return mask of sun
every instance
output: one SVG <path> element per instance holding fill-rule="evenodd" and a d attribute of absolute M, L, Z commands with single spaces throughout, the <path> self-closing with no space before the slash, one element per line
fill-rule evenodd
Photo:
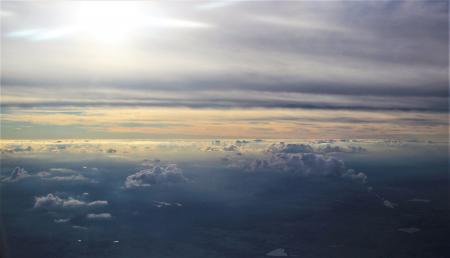
<path fill-rule="evenodd" d="M 113 44 L 122 43 L 130 40 L 133 36 L 137 32 L 144 22 L 145 16 L 142 10 L 139 6 L 137 2 L 113 1 L 82 1 L 77 7 L 74 13 L 73 22 L 74 26 L 82 36 L 92 39 L 98 42 Z"/>

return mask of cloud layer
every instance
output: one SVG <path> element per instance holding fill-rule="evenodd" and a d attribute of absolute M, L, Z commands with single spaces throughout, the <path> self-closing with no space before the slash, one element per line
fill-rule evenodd
<path fill-rule="evenodd" d="M 38 135 L 48 131 L 35 125 L 49 125 L 61 135 L 74 138 L 81 135 L 111 137 L 154 136 L 165 137 L 247 137 L 253 134 L 261 138 L 302 137 L 316 132 L 326 134 L 330 127 L 337 128 L 335 134 L 343 134 L 343 127 L 356 126 L 349 135 L 390 135 L 422 133 L 443 135 L 448 111 L 448 3 L 444 1 L 420 2 L 411 1 L 359 2 L 334 1 L 330 3 L 301 1 L 277 3 L 271 1 L 257 2 L 235 1 L 205 9 L 203 3 L 154 3 L 136 2 L 124 3 L 117 17 L 123 17 L 131 8 L 137 12 L 131 18 L 99 25 L 89 17 L 73 15 L 84 5 L 89 10 L 89 3 L 63 2 L 48 4 L 33 2 L 9 2 L 3 4 L 2 29 L 2 128 L 8 137 L 25 137 L 46 138 L 55 134 Z M 173 109 L 158 120 L 142 119 L 141 110 L 154 110 L 159 108 Z M 191 117 L 179 115 L 186 109 L 215 109 L 216 115 L 207 117 L 201 112 Z M 257 111 L 266 116 L 244 117 L 229 115 L 227 110 L 234 109 L 234 113 L 261 108 Z M 112 39 L 123 36 L 114 26 L 134 30 L 120 45 Z M 295 113 L 298 109 L 307 110 L 310 116 L 291 117 L 288 113 Z M 112 32 L 111 40 L 98 40 L 98 35 Z M 284 115 L 270 113 L 275 109 L 283 109 Z M 99 16 L 111 10 L 104 6 Z M 96 33 L 86 33 L 86 29 L 97 29 Z M 323 110 L 330 112 L 330 117 L 324 117 Z M 115 117 L 117 121 L 103 121 Z"/>

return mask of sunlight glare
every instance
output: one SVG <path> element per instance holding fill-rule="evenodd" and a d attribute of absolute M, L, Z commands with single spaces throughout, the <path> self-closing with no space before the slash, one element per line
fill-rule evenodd
<path fill-rule="evenodd" d="M 75 20 L 76 27 L 79 29 L 82 34 L 99 42 L 111 44 L 120 43 L 129 40 L 137 31 L 140 26 L 141 26 L 144 15 L 138 7 L 137 2 L 120 2 L 122 1 L 112 2 L 95 1 L 91 2 L 82 2 L 76 13 Z"/>

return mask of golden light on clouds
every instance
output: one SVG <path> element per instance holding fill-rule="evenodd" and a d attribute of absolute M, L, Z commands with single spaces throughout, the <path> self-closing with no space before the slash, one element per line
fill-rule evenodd
<path fill-rule="evenodd" d="M 435 137 L 445 135 L 447 114 L 427 114 L 404 112 L 361 112 L 338 110 L 330 110 L 325 112 L 320 110 L 284 109 L 264 109 L 260 108 L 246 109 L 226 109 L 156 108 L 116 108 L 87 108 L 79 109 L 73 108 L 62 111 L 44 110 L 22 110 L 16 113 L 4 114 L 2 119 L 9 122 L 24 123 L 40 125 L 69 127 L 74 126 L 83 127 L 85 131 L 103 134 L 102 138 L 117 137 L 144 138 L 142 137 L 172 138 L 237 138 L 241 137 L 254 138 L 300 138 L 305 139 L 321 137 L 326 138 L 347 138 L 351 137 L 366 138 L 378 138 L 384 135 L 397 136 L 419 135 Z M 425 124 L 415 124 L 420 119 L 424 120 Z"/>

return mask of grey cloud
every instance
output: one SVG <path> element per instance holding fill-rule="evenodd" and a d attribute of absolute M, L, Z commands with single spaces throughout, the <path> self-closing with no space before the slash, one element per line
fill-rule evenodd
<path fill-rule="evenodd" d="M 98 206 L 96 207 L 104 206 L 108 205 L 108 201 L 102 200 L 96 200 L 98 201 L 93 201 L 86 204 L 89 206 L 95 206 L 93 207 Z"/>
<path fill-rule="evenodd" d="M 51 181 L 70 182 L 86 182 L 95 183 L 96 181 L 89 178 L 81 174 L 77 171 L 71 169 L 65 168 L 51 168 L 46 171 L 42 171 L 37 173 L 36 176 L 40 177 L 43 180 Z"/>
<path fill-rule="evenodd" d="M 115 149 L 109 148 L 111 149 L 107 149 L 106 152 L 112 154 L 112 153 L 116 153 L 118 151 Z"/>
<path fill-rule="evenodd" d="M 181 207 L 184 206 L 180 203 L 176 202 L 172 203 L 159 201 L 154 201 L 154 203 L 155 207 L 159 208 L 175 206 L 176 207 Z"/>
<path fill-rule="evenodd" d="M 2 180 L 1 178 L 1 182 L 16 182 L 22 180 L 22 179 L 30 177 L 30 175 L 25 169 L 20 167 L 16 167 L 11 173 L 10 176 L 6 177 L 5 176 Z"/>
<path fill-rule="evenodd" d="M 92 220 L 108 220 L 112 218 L 112 215 L 109 213 L 100 213 L 98 214 L 90 213 L 86 215 L 86 218 Z"/>
<path fill-rule="evenodd" d="M 41 196 L 35 197 L 34 209 L 35 208 L 43 208 L 47 209 L 56 208 L 75 208 L 93 206 L 103 206 L 108 204 L 108 202 L 106 201 L 100 201 L 88 202 L 81 200 L 76 199 L 72 197 L 64 198 L 58 197 L 60 196 L 50 193 L 45 196 Z"/>
<path fill-rule="evenodd" d="M 404 97 L 396 96 L 391 92 L 390 96 L 379 97 L 369 96 L 359 93 L 357 97 L 340 95 L 331 95 L 324 91 L 312 94 L 306 93 L 293 93 L 289 94 L 278 90 L 282 86 L 278 83 L 277 92 L 263 92 L 252 90 L 236 80 L 236 85 L 241 85 L 233 91 L 204 89 L 197 91 L 184 91 L 190 86 L 186 85 L 177 90 L 169 90 L 174 84 L 169 84 L 162 89 L 156 90 L 159 95 L 155 95 L 155 89 L 150 90 L 154 94 L 148 94 L 148 89 L 133 89 L 131 82 L 124 83 L 126 89 L 122 86 L 117 89 L 110 89 L 106 98 L 104 93 L 107 89 L 90 90 L 88 97 L 72 90 L 63 88 L 51 89 L 53 96 L 61 100 L 48 100 L 48 93 L 44 96 L 42 90 L 38 91 L 22 87 L 6 87 L 3 91 L 4 96 L 15 96 L 14 100 L 4 100 L 1 104 L 3 108 L 26 107 L 103 107 L 107 106 L 124 107 L 140 107 L 150 106 L 204 108 L 229 108 L 234 107 L 238 108 L 251 107 L 278 108 L 330 109 L 343 110 L 349 109 L 353 110 L 374 111 L 384 110 L 391 111 L 425 111 L 444 112 L 448 110 L 446 92 L 440 92 L 434 97 L 422 94 L 418 97 Z M 15 95 L 22 95 L 25 91 L 36 96 L 38 100 L 31 102 L 27 100 L 22 101 Z M 366 122 L 358 119 L 342 117 L 344 118 L 336 118 L 336 122 Z M 307 120 L 321 122 L 319 117 L 314 120 Z M 231 86 L 225 85 L 221 88 L 230 88 Z M 62 96 L 71 96 L 70 99 Z M 384 121 L 373 121 L 379 123 Z M 412 121 L 402 121 L 407 123 Z"/>
<path fill-rule="evenodd" d="M 70 218 L 62 218 L 60 219 L 55 219 L 54 222 L 57 223 L 65 223 L 70 221 Z"/>
<path fill-rule="evenodd" d="M 73 229 L 82 230 L 88 230 L 88 228 L 83 226 L 75 225 L 72 226 Z"/>
<path fill-rule="evenodd" d="M 235 142 L 236 146 L 243 146 L 252 142 L 245 140 L 236 140 Z"/>
<path fill-rule="evenodd" d="M 303 144 L 290 144 L 292 143 L 287 144 L 283 142 L 272 144 L 266 149 L 266 152 L 271 153 L 311 153 L 315 152 L 311 145 Z"/>
<path fill-rule="evenodd" d="M 239 151 L 239 147 L 235 145 L 231 144 L 232 145 L 225 146 L 223 147 L 223 151 L 227 151 L 231 152 L 235 151 Z"/>
<path fill-rule="evenodd" d="M 368 178 L 364 173 L 355 171 L 354 169 L 348 169 L 343 160 L 324 154 L 319 150 L 315 150 L 310 144 L 292 143 L 287 143 L 281 142 L 268 145 L 264 152 L 267 156 L 264 158 L 253 158 L 249 159 L 245 158 L 227 157 L 221 160 L 231 168 L 239 168 L 250 172 L 267 171 L 285 173 L 301 176 L 333 176 L 360 182 L 363 184 L 367 183 Z"/>
<path fill-rule="evenodd" d="M 352 169 L 348 169 L 343 175 L 342 173 L 342 177 L 351 179 L 352 180 L 359 181 L 363 183 L 366 183 L 367 181 L 367 175 L 361 172 L 356 172 L 356 171 Z"/>
<path fill-rule="evenodd" d="M 82 181 L 87 182 L 91 181 L 90 179 L 82 175 L 71 175 L 69 176 L 56 176 L 45 178 L 44 179 L 44 180 L 57 181 Z"/>
<path fill-rule="evenodd" d="M 388 208 L 393 209 L 397 206 L 396 204 L 391 202 L 392 201 L 387 200 L 383 200 L 383 205 Z"/>
<path fill-rule="evenodd" d="M 155 185 L 172 184 L 179 183 L 187 181 L 186 177 L 183 174 L 182 170 L 177 167 L 176 164 L 170 164 L 165 166 L 160 164 L 156 164 L 147 169 L 142 170 L 138 172 L 128 176 L 125 181 L 125 188 L 131 188 L 150 187 Z"/>
<path fill-rule="evenodd" d="M 1 152 L 4 153 L 16 153 L 25 152 L 29 152 L 33 151 L 33 148 L 30 146 L 25 147 L 21 145 L 10 145 L 6 147 L 8 148 L 2 149 L 0 149 Z"/>
<path fill-rule="evenodd" d="M 112 58 L 113 66 L 106 72 L 101 69 L 102 65 L 94 65 L 89 69 L 80 68 L 80 62 L 91 58 L 91 52 L 71 41 L 67 42 L 73 51 L 63 58 L 48 53 L 64 52 L 59 43 L 35 44 L 15 39 L 4 37 L 3 46 L 7 51 L 2 51 L 2 86 L 7 91 L 17 85 L 43 90 L 49 88 L 67 89 L 79 84 L 82 89 L 105 87 L 112 90 L 134 89 L 140 93 L 158 90 L 177 92 L 188 89 L 188 98 L 181 101 L 175 100 L 144 101 L 121 99 L 98 104 L 96 99 L 84 102 L 66 100 L 60 101 L 46 101 L 44 95 L 39 103 L 2 103 L 9 106 L 32 105 L 147 105 L 203 107 L 244 107 L 251 106 L 278 107 L 327 108 L 378 110 L 384 109 L 442 111 L 449 110 L 445 104 L 448 90 L 448 2 L 438 1 L 338 2 L 282 2 L 265 1 L 255 3 L 239 2 L 220 8 L 199 9 L 184 3 L 168 4 L 166 8 L 181 9 L 185 18 L 195 18 L 204 23 L 216 25 L 214 29 L 174 34 L 167 38 L 148 38 L 146 31 L 137 39 L 133 62 L 138 64 L 129 68 L 127 63 Z M 17 14 L 21 19 L 5 19 L 3 26 L 6 33 L 40 25 L 42 16 L 52 16 L 54 9 L 28 4 L 14 4 L 6 3 L 5 9 Z M 273 93 L 286 92 L 345 96 L 357 102 L 363 96 L 397 96 L 381 101 L 366 103 L 337 104 L 326 100 L 313 102 L 288 100 L 285 96 L 276 101 L 258 98 L 265 92 Z M 251 90 L 256 92 L 253 99 L 244 100 L 224 98 L 195 99 L 199 92 L 209 90 Z M 39 66 L 29 66 L 28 63 L 39 63 Z M 398 99 L 407 100 L 402 105 Z M 156 64 L 151 60 L 163 60 Z M 424 98 L 417 102 L 416 97 Z M 150 39 L 152 48 L 148 48 Z"/>
<path fill-rule="evenodd" d="M 347 153 L 360 153 L 368 151 L 364 148 L 360 146 L 345 146 L 347 147 L 339 146 L 333 146 L 329 144 L 328 144 L 325 146 L 319 147 L 319 148 L 318 152 L 327 153 L 340 153 L 338 152 Z"/>
<path fill-rule="evenodd" d="M 402 228 L 396 229 L 399 231 L 411 234 L 415 233 L 420 231 L 420 229 L 415 227 L 410 227 L 408 228 Z"/>

